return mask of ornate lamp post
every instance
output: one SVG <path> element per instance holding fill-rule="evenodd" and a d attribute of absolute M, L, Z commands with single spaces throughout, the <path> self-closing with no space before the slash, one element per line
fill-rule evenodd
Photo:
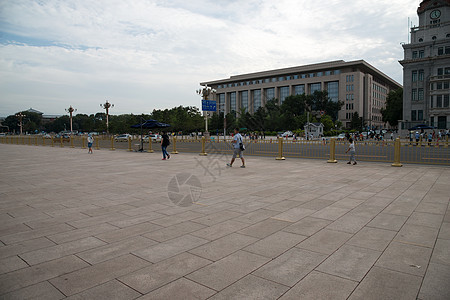
<path fill-rule="evenodd" d="M 197 94 L 202 96 L 202 100 L 209 100 L 209 97 L 212 96 L 214 97 L 216 93 L 216 90 L 211 88 L 206 85 L 205 86 L 205 87 L 201 89 L 196 90 L 196 92 Z M 204 111 L 205 117 L 205 132 L 208 136 L 208 112 Z"/>
<path fill-rule="evenodd" d="M 20 112 L 21 113 L 16 114 L 15 116 L 19 118 L 20 136 L 21 135 L 23 134 L 23 117 L 27 116 L 25 115 Z"/>
<path fill-rule="evenodd" d="M 78 110 L 71 107 L 73 106 L 71 106 L 67 109 L 64 110 L 70 114 L 70 130 L 71 134 L 73 132 L 73 128 L 72 123 L 73 112 L 77 111 Z"/>
<path fill-rule="evenodd" d="M 109 135 L 109 109 L 115 106 L 114 105 L 114 104 L 109 103 L 107 99 L 105 104 L 100 104 L 100 108 L 101 107 L 106 110 L 106 118 L 107 132 Z"/>

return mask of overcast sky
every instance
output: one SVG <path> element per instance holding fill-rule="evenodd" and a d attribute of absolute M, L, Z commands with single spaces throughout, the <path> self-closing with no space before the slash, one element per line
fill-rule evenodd
<path fill-rule="evenodd" d="M 58 0 L 0 0 L 0 116 L 7 116 L 31 107 L 47 114 L 65 114 L 64 109 L 71 105 L 81 113 L 91 114 L 102 111 L 99 105 L 107 100 L 114 104 L 111 114 L 135 113 L 149 113 L 154 109 L 172 108 L 179 105 L 200 107 L 200 97 L 194 92 L 200 87 L 198 82 L 228 78 L 233 75 L 342 59 L 346 61 L 363 59 L 402 84 L 402 69 L 398 61 L 404 57 L 400 42 L 408 42 L 408 16 L 415 26 L 418 24 L 416 10 L 421 0 L 327 0 L 323 1 L 313 0 L 129 0 L 62 1 Z"/>

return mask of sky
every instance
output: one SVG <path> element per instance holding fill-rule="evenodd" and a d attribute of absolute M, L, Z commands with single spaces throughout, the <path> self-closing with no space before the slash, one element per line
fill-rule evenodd
<path fill-rule="evenodd" d="M 76 113 L 93 114 L 104 111 L 100 106 L 107 100 L 116 106 L 110 110 L 110 114 L 149 114 L 155 109 L 173 108 L 180 105 L 201 107 L 201 97 L 196 94 L 200 82 L 222 79 L 235 75 L 337 60 L 353 61 L 363 59 L 402 84 L 402 66 L 397 62 L 403 58 L 402 43 L 408 43 L 408 16 L 414 26 L 419 24 L 416 12 L 421 0 L 328 0 L 324 1 L 310 0 L 122 0 L 0 0 L 0 118 L 31 108 L 53 115 L 65 115 L 65 109 L 71 106 L 77 109 Z"/>

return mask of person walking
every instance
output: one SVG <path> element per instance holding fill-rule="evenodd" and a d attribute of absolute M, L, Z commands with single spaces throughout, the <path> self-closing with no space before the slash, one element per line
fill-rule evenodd
<path fill-rule="evenodd" d="M 160 137 L 162 138 L 161 145 L 163 157 L 162 160 L 166 160 L 166 156 L 168 160 L 169 158 L 170 160 L 170 153 L 169 155 L 166 149 L 170 144 L 169 136 L 165 133 L 167 132 L 163 132 L 162 136 Z"/>
<path fill-rule="evenodd" d="M 94 141 L 92 136 L 93 135 L 89 134 L 87 139 L 88 145 L 88 154 L 93 154 L 92 145 L 93 145 L 93 141 Z"/>
<path fill-rule="evenodd" d="M 350 150 L 350 155 L 349 162 L 346 164 L 352 164 L 352 160 L 353 161 L 353 165 L 355 165 L 357 164 L 355 155 L 356 155 L 355 145 L 353 139 L 351 138 L 350 137 L 349 142 L 350 143 L 349 147 L 346 152 L 347 154 Z"/>
<path fill-rule="evenodd" d="M 243 150 L 244 150 L 242 138 L 241 134 L 239 132 L 239 128 L 235 128 L 234 131 L 235 135 L 234 133 L 233 140 L 230 142 L 233 144 L 234 148 L 234 150 L 231 162 L 226 165 L 231 168 L 238 154 L 242 162 L 241 168 L 245 168 L 245 161 L 243 155 Z"/>

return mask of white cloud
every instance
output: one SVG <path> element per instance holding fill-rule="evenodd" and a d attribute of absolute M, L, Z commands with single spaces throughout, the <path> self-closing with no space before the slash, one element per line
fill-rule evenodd
<path fill-rule="evenodd" d="M 375 1 L 364 0 L 352 1 L 334 0 L 324 1 L 302 0 L 217 1 L 195 0 L 190 1 L 134 0 L 65 1 L 49 0 L 33 1 L 18 0 L 1 2 L 0 7 L 0 42 L 0 115 L 8 115 L 32 107 L 50 114 L 62 114 L 69 105 L 77 107 L 79 113 L 93 113 L 100 111 L 99 104 L 107 99 L 116 104 L 113 113 L 135 113 L 148 112 L 155 108 L 168 108 L 180 105 L 199 105 L 200 99 L 195 93 L 199 82 L 223 78 L 245 72 L 252 72 L 339 59 L 350 60 L 364 59 L 401 83 L 402 70 L 398 62 L 404 54 L 399 42 L 407 42 L 407 17 L 416 18 L 417 0 Z"/>

